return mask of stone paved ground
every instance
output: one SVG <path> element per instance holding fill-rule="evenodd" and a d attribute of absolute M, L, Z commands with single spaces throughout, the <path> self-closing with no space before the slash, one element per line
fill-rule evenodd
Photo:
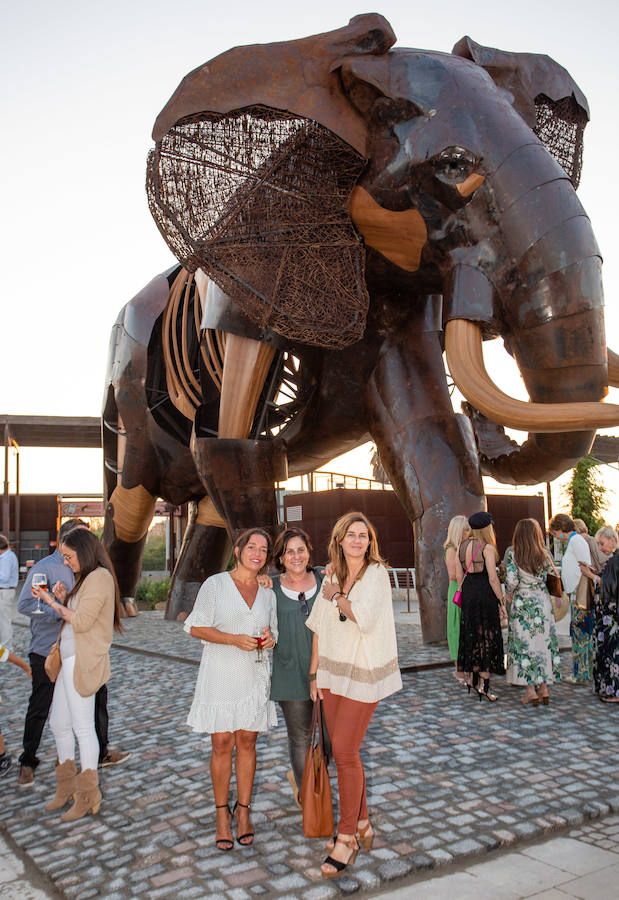
<path fill-rule="evenodd" d="M 155 652 L 181 656 L 199 662 L 202 648 L 198 641 L 189 641 L 182 629 L 177 623 L 165 621 L 162 612 L 141 613 L 137 619 L 125 620 L 126 629 L 124 634 L 116 638 L 117 645 L 136 646 L 135 636 L 137 634 L 139 646 Z M 417 602 L 411 603 L 412 613 L 407 612 L 406 600 L 395 600 L 394 607 L 396 621 L 399 659 L 401 667 L 413 666 L 417 667 L 451 663 L 446 642 L 426 646 L 422 641 Z M 562 647 L 569 647 L 569 637 L 560 635 L 559 640 Z M 26 622 L 25 617 L 18 617 Z"/>
<path fill-rule="evenodd" d="M 378 707 L 363 749 L 371 810 L 379 838 L 372 852 L 360 855 L 351 873 L 335 882 L 321 880 L 322 842 L 304 839 L 285 776 L 288 766 L 284 726 L 259 739 L 253 822 L 258 832 L 254 846 L 224 854 L 214 849 L 213 803 L 209 774 L 209 742 L 189 732 L 184 724 L 196 676 L 196 643 L 175 623 L 166 623 L 154 612 L 128 622 L 126 635 L 113 647 L 110 690 L 111 742 L 134 752 L 128 764 L 102 771 L 103 802 L 100 814 L 68 827 L 59 824 L 57 814 L 42 809 L 53 788 L 53 743 L 47 730 L 41 748 L 42 762 L 33 791 L 17 790 L 13 773 L 3 780 L 0 820 L 17 846 L 68 897 L 140 898 L 217 896 L 237 900 L 261 896 L 316 899 L 356 892 L 375 892 L 397 879 L 547 835 L 569 826 L 587 829 L 591 819 L 619 811 L 619 769 L 616 763 L 619 710 L 597 702 L 586 689 L 565 685 L 555 687 L 550 707 L 522 707 L 519 691 L 496 682 L 499 703 L 480 703 L 455 684 L 448 668 L 404 675 L 404 690 Z M 29 687 L 24 675 L 12 666 L 2 670 L 2 726 L 9 749 L 17 752 Z M 16 651 L 26 653 L 28 630 L 16 627 Z M 413 622 L 406 640 L 413 655 L 419 638 Z M 151 651 L 148 655 L 127 650 L 128 645 Z M 569 668 L 569 653 L 563 653 L 563 666 Z M 424 648 L 437 655 L 445 648 Z"/>

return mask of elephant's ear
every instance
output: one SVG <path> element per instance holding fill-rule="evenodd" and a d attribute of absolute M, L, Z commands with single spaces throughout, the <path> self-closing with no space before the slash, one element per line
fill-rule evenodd
<path fill-rule="evenodd" d="M 466 35 L 454 45 L 452 54 L 471 60 L 486 70 L 496 84 L 511 94 L 514 107 L 564 169 L 574 185 L 578 187 L 582 167 L 583 133 L 589 118 L 589 110 L 586 98 L 569 73 L 549 56 L 542 54 L 508 52 L 480 45 Z"/>
<path fill-rule="evenodd" d="M 365 153 L 366 126 L 358 112 L 350 103 L 342 90 L 335 70 L 343 57 L 385 54 L 397 39 L 388 21 L 380 14 L 372 13 L 353 17 L 348 25 L 334 31 L 296 40 L 260 45 L 240 46 L 227 51 L 185 76 L 157 118 L 153 130 L 153 140 L 158 141 L 179 121 L 206 111 L 223 113 L 251 106 L 263 106 L 286 111 L 317 121 L 336 134 L 360 152 Z"/>
<path fill-rule="evenodd" d="M 148 156 L 147 191 L 151 212 L 170 249 L 190 272 L 200 268 L 260 326 L 270 328 L 289 339 L 326 347 L 342 347 L 360 340 L 364 332 L 369 301 L 364 275 L 364 248 L 349 216 L 349 197 L 364 166 L 366 127 L 362 117 L 343 91 L 337 69 L 343 56 L 385 53 L 395 38 L 387 21 L 375 14 L 354 18 L 346 27 L 330 33 L 281 44 L 234 48 L 186 77 L 158 118 L 153 133 L 157 144 Z"/>

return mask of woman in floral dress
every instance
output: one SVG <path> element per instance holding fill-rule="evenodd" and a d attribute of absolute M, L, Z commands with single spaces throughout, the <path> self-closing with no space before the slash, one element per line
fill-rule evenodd
<path fill-rule="evenodd" d="M 610 556 L 602 571 L 601 576 L 596 574 L 590 566 L 581 563 L 581 571 L 595 583 L 594 627 L 594 637 L 595 655 L 593 669 L 594 690 L 603 702 L 619 703 L 619 553 L 617 532 L 609 526 L 603 526 L 596 534 L 596 540 L 601 551 Z"/>
<path fill-rule="evenodd" d="M 536 520 L 528 518 L 519 521 L 516 525 L 511 546 L 507 551 L 505 559 L 507 593 L 512 598 L 509 616 L 507 681 L 512 684 L 527 686 L 521 702 L 537 706 L 540 700 L 547 706 L 549 702 L 548 684 L 560 680 L 559 651 L 551 599 L 546 584 L 546 574 L 556 571 L 545 547 L 541 527 Z"/>

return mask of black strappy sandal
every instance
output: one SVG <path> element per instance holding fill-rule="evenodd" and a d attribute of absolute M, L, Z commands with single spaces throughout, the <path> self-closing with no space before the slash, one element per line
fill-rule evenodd
<path fill-rule="evenodd" d="M 237 842 L 242 846 L 248 847 L 252 845 L 255 834 L 256 832 L 253 831 L 237 836 Z M 237 800 L 235 803 L 232 813 L 233 816 L 236 811 L 237 806 L 242 808 L 251 809 L 251 803 L 246 805 Z M 237 828 L 238 826 L 238 815 L 237 817 Z M 245 840 L 250 838 L 252 840 Z"/>
<path fill-rule="evenodd" d="M 227 852 L 232 850 L 234 845 L 234 840 L 225 838 L 216 838 L 215 843 L 218 850 Z M 216 805 L 215 807 L 216 809 L 227 808 L 228 812 L 230 816 L 230 821 L 232 818 L 232 812 L 231 812 L 228 804 L 221 805 Z"/>
<path fill-rule="evenodd" d="M 354 864 L 359 848 L 357 841 L 354 837 L 350 842 L 343 839 L 338 836 L 335 843 L 345 844 L 352 851 L 346 864 L 336 859 L 329 855 L 324 861 L 322 865 L 329 865 L 336 871 L 326 872 L 321 868 L 321 873 L 324 878 L 336 878 L 340 876 L 347 867 Z"/>
<path fill-rule="evenodd" d="M 466 682 L 467 693 L 470 694 L 472 687 L 476 691 L 478 690 L 479 678 L 479 672 L 473 672 L 471 675 L 471 680 Z"/>
<path fill-rule="evenodd" d="M 498 696 L 490 692 L 490 678 L 481 679 L 482 687 L 477 687 L 480 703 L 484 697 L 491 702 L 495 702 L 498 700 Z"/>

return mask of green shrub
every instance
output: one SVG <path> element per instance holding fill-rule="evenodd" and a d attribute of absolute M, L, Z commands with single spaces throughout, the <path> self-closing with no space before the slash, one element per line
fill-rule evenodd
<path fill-rule="evenodd" d="M 170 578 L 168 577 L 161 580 L 141 580 L 138 584 L 136 591 L 135 601 L 147 603 L 152 610 L 157 604 L 162 602 L 166 603 L 170 585 Z"/>
<path fill-rule="evenodd" d="M 165 536 L 149 533 L 145 546 L 142 559 L 142 571 L 161 571 L 165 570 L 166 554 L 166 547 Z"/>

